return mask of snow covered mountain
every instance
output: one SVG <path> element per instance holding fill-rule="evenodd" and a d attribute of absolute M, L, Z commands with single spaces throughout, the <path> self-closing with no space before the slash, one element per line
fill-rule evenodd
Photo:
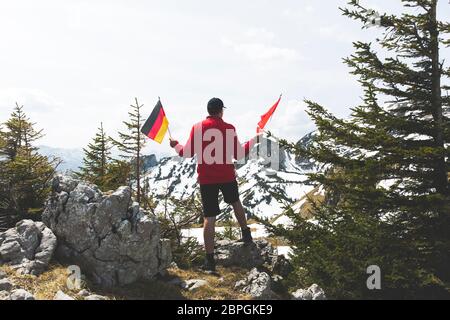
<path fill-rule="evenodd" d="M 299 159 L 285 150 L 279 149 L 279 161 L 275 161 L 272 156 L 272 167 L 269 162 L 270 157 L 260 155 L 261 145 L 268 144 L 273 146 L 272 150 L 277 150 L 278 145 L 274 140 L 263 139 L 259 145 L 253 147 L 245 163 L 237 165 L 237 173 L 240 189 L 241 199 L 247 211 L 248 216 L 254 215 L 271 219 L 276 217 L 283 212 L 285 203 L 292 204 L 300 200 L 307 193 L 311 191 L 313 187 L 305 183 L 307 173 L 314 169 L 314 164 L 307 159 Z M 167 157 L 161 159 L 158 165 L 151 168 L 143 179 L 148 179 L 151 191 L 155 197 L 162 197 L 167 194 L 179 198 L 191 197 L 200 191 L 197 183 L 196 162 L 195 158 L 191 159 L 183 159 L 179 157 Z M 312 140 L 312 133 L 299 140 L 299 144 L 306 145 Z M 222 202 L 222 214 L 227 214 L 231 212 L 231 207 Z M 274 161 L 278 163 L 278 168 L 272 169 Z"/>
<path fill-rule="evenodd" d="M 58 148 L 47 146 L 39 146 L 39 152 L 43 155 L 53 158 L 56 157 L 63 161 L 58 168 L 58 171 L 62 172 L 69 171 L 74 171 L 78 170 L 82 163 L 83 157 L 83 149 L 74 149 Z"/>
<path fill-rule="evenodd" d="M 298 157 L 280 148 L 278 159 L 258 156 L 258 146 L 254 146 L 244 164 L 237 164 L 237 174 L 240 187 L 241 199 L 247 211 L 248 216 L 254 215 L 271 219 L 276 218 L 282 213 L 284 204 L 303 203 L 299 200 L 304 199 L 305 194 L 311 191 L 313 187 L 305 183 L 307 173 L 315 169 L 315 165 L 309 159 Z M 151 192 L 157 197 L 162 197 L 167 194 L 179 198 L 191 197 L 199 193 L 199 187 L 197 182 L 196 159 L 183 159 L 179 157 L 164 157 L 158 161 L 152 153 L 144 158 L 144 169 L 146 173 L 143 178 L 148 180 Z M 83 158 L 83 151 L 79 149 L 64 149 L 41 146 L 39 151 L 44 155 L 57 157 L 63 160 L 62 166 L 58 167 L 59 171 L 78 170 Z M 309 133 L 299 140 L 298 145 L 307 146 L 311 143 L 314 133 Z M 261 143 L 269 146 L 273 145 L 273 150 L 277 150 L 278 146 L 276 142 L 272 140 L 263 139 Z M 221 209 L 224 214 L 231 214 L 231 207 L 222 202 Z M 270 160 L 279 164 L 275 170 L 268 164 Z"/>

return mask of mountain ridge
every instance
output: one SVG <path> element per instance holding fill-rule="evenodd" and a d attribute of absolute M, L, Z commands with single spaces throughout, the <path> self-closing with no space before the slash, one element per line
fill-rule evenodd
<path fill-rule="evenodd" d="M 279 167 L 276 171 L 269 166 L 267 157 L 261 157 L 259 151 L 261 144 L 253 147 L 244 163 L 236 166 L 237 179 L 240 186 L 241 201 L 246 209 L 248 217 L 256 216 L 262 218 L 272 218 L 281 214 L 284 210 L 286 204 L 292 204 L 298 201 L 314 188 L 307 183 L 307 174 L 314 170 L 315 164 L 307 159 L 300 158 L 279 147 Z M 197 182 L 196 163 L 195 158 L 186 159 L 175 156 L 160 159 L 158 165 L 150 169 L 143 177 L 144 182 L 151 186 L 151 194 L 158 199 L 162 199 L 168 195 L 178 198 L 184 198 L 196 196 L 200 190 Z M 222 202 L 221 207 L 222 214 L 219 219 L 232 213 L 231 207 Z M 314 135 L 310 133 L 302 138 L 299 143 L 304 146 L 310 143 Z M 263 138 L 262 143 L 274 144 L 278 148 L 278 143 L 271 139 Z"/>

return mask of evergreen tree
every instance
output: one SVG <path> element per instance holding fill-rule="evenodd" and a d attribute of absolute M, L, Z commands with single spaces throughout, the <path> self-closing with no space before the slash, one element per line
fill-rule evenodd
<path fill-rule="evenodd" d="M 137 98 L 135 98 L 135 105 L 131 105 L 131 110 L 129 113 L 129 120 L 123 122 L 127 131 L 118 133 L 119 137 L 118 139 L 111 139 L 114 145 L 122 152 L 121 157 L 132 163 L 131 185 L 136 184 L 136 198 L 137 202 L 141 203 L 141 184 L 142 162 L 142 149 L 144 148 L 146 140 L 144 135 L 140 132 L 141 128 L 145 121 L 142 117 L 141 112 L 143 105 L 140 105 Z"/>
<path fill-rule="evenodd" d="M 44 203 L 50 191 L 50 181 L 54 174 L 55 170 L 59 163 L 58 159 L 51 160 L 44 156 L 39 154 L 37 147 L 33 144 L 43 136 L 42 130 L 35 130 L 35 124 L 28 119 L 23 110 L 23 106 L 17 104 L 10 118 L 3 124 L 3 128 L 0 133 L 0 163 L 1 203 L 4 209 L 12 216 L 28 215 L 35 212 L 40 213 Z"/>
<path fill-rule="evenodd" d="M 302 219 L 292 212 L 288 215 L 294 220 L 294 228 L 270 227 L 273 232 L 288 239 L 294 246 L 293 260 L 296 270 L 293 277 L 297 284 L 316 282 L 325 288 L 333 298 L 419 298 L 448 297 L 450 280 L 450 205 L 449 186 L 450 98 L 441 94 L 449 87 L 442 84 L 449 79 L 450 73 L 439 56 L 441 47 L 450 43 L 442 38 L 450 32 L 450 24 L 436 19 L 437 0 L 401 0 L 406 10 L 402 15 L 382 14 L 378 22 L 383 30 L 383 36 L 375 42 L 383 53 L 383 57 L 375 51 L 376 46 L 371 43 L 355 42 L 356 52 L 345 61 L 359 78 L 365 94 L 361 105 L 354 108 L 350 119 L 339 119 L 317 103 L 307 100 L 308 112 L 318 128 L 314 143 L 306 149 L 284 142 L 285 146 L 322 164 L 324 169 L 310 176 L 310 180 L 326 190 L 326 200 L 322 203 L 313 203 L 314 223 Z M 349 8 L 341 9 L 344 15 L 361 22 L 366 26 L 373 24 L 374 12 L 366 8 L 357 0 L 349 1 Z M 381 290 L 368 290 L 366 281 L 369 276 L 366 272 L 369 265 L 378 265 L 381 269 Z"/>
<path fill-rule="evenodd" d="M 20 148 L 25 148 L 30 152 L 38 150 L 31 144 L 43 137 L 42 130 L 34 130 L 35 123 L 31 123 L 23 111 L 23 106 L 19 106 L 16 102 L 16 106 L 12 112 L 11 116 L 3 126 L 5 129 L 1 134 L 2 146 L 0 154 L 10 160 L 15 160 Z"/>
<path fill-rule="evenodd" d="M 83 149 L 85 155 L 83 161 L 83 165 L 80 169 L 80 172 L 76 175 L 92 183 L 98 185 L 102 189 L 108 188 L 106 181 L 107 182 L 108 167 L 110 159 L 110 142 L 103 128 L 103 124 L 102 122 L 96 134 L 91 143 L 88 144 L 87 148 Z"/>
<path fill-rule="evenodd" d="M 130 184 L 130 177 L 132 168 L 130 162 L 116 159 L 115 159 L 108 163 L 107 168 L 107 173 L 105 177 L 104 186 L 103 184 L 104 190 L 114 190 L 121 186 L 128 185 Z"/>

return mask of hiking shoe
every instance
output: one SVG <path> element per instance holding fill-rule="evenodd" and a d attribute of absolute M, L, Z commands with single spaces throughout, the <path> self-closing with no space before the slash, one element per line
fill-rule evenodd
<path fill-rule="evenodd" d="M 250 228 L 245 228 L 247 229 L 241 229 L 242 234 L 242 238 L 238 241 L 246 243 L 247 244 L 253 243 L 253 239 L 252 237 Z"/>

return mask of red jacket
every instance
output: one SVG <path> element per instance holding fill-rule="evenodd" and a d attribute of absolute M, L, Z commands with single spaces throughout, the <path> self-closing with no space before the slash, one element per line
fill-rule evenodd
<path fill-rule="evenodd" d="M 177 144 L 174 148 L 180 156 L 187 158 L 197 155 L 197 164 L 198 180 L 200 184 L 212 184 L 232 182 L 236 179 L 235 167 L 232 159 L 240 160 L 248 154 L 255 141 L 252 139 L 243 145 L 239 141 L 234 126 L 223 121 L 220 117 L 208 116 L 205 120 L 194 125 L 191 130 L 190 136 L 187 142 L 184 146 Z"/>

